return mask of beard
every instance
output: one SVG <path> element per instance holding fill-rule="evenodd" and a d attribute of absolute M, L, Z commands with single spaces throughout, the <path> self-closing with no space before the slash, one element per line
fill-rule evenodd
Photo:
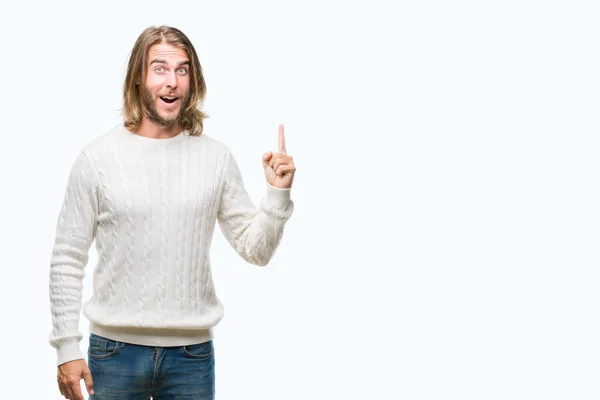
<path fill-rule="evenodd" d="M 142 88 L 142 97 L 143 101 L 144 111 L 149 120 L 165 128 L 171 128 L 177 122 L 181 122 L 184 112 L 185 106 L 189 97 L 189 94 L 183 97 L 179 96 L 179 100 L 181 105 L 177 114 L 171 117 L 164 117 L 160 115 L 156 107 L 155 99 L 153 99 L 152 95 L 144 85 Z"/>

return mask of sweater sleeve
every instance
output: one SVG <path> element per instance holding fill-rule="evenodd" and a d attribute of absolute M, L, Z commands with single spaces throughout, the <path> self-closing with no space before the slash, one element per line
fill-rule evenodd
<path fill-rule="evenodd" d="M 58 218 L 55 239 L 50 261 L 49 290 L 52 322 L 53 328 L 49 337 L 49 342 L 57 351 L 57 366 L 69 361 L 84 358 L 79 346 L 82 336 L 79 327 L 84 271 L 88 261 L 88 252 L 95 236 L 98 212 L 97 183 L 95 171 L 84 151 L 81 151 L 71 168 L 61 209 Z"/>
<path fill-rule="evenodd" d="M 218 219 L 221 230 L 230 244 L 245 261 L 255 265 L 264 266 L 268 264 L 280 243 L 285 224 L 293 212 L 294 204 L 290 197 L 291 188 L 285 189 L 276 188 L 267 183 L 265 196 L 261 200 L 259 207 L 255 206 L 244 187 L 242 176 L 236 161 L 228 149 L 225 159 L 224 174 L 224 186 L 219 204 Z"/>

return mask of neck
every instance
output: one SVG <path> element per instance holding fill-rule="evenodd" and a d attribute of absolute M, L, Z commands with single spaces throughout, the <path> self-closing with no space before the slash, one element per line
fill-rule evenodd
<path fill-rule="evenodd" d="M 144 117 L 141 124 L 139 128 L 135 133 L 141 136 L 158 139 L 164 139 L 173 137 L 180 133 L 184 130 L 182 125 L 177 121 L 171 125 L 166 127 L 158 124 L 152 121 L 146 117 Z"/>

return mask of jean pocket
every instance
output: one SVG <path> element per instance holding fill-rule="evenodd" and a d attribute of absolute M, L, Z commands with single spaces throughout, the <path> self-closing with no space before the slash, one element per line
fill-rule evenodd
<path fill-rule="evenodd" d="M 188 357 L 198 359 L 207 359 L 213 356 L 214 350 L 213 341 L 209 339 L 209 341 L 197 344 L 187 345 L 181 347 L 183 354 Z"/>
<path fill-rule="evenodd" d="M 120 349 L 122 345 L 120 342 L 116 341 L 93 334 L 90 334 L 88 351 L 88 355 L 92 358 L 97 359 L 104 359 L 112 357 L 118 354 Z"/>

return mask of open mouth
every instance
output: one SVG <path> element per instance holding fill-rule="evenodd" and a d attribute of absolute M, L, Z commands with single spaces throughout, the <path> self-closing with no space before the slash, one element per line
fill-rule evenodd
<path fill-rule="evenodd" d="M 166 103 L 169 104 L 171 104 L 178 100 L 178 97 L 161 96 L 160 99 Z"/>

